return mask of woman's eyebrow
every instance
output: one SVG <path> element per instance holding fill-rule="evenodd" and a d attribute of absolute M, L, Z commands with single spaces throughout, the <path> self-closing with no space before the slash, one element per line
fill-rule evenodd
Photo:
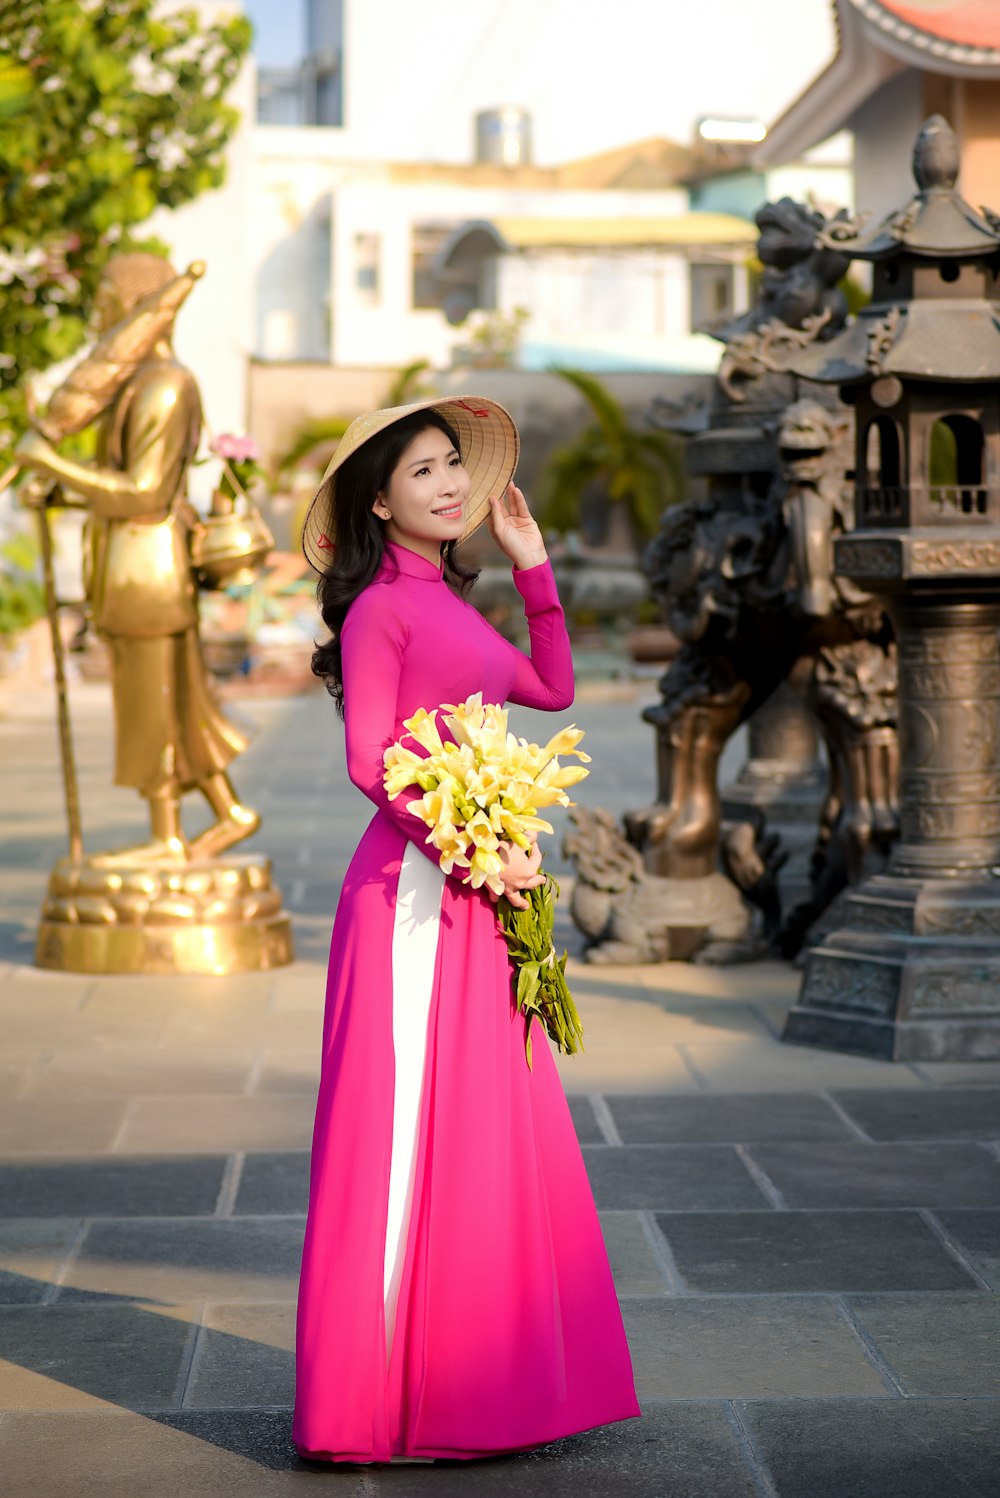
<path fill-rule="evenodd" d="M 413 467 L 427 465 L 433 461 L 433 457 L 425 457 L 420 459 L 412 461 L 409 467 Z M 457 450 L 453 446 L 445 456 L 449 458 L 454 455 L 458 455 Z"/>

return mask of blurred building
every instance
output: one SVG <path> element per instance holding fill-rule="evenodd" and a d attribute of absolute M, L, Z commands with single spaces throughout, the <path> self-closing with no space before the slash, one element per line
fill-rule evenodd
<path fill-rule="evenodd" d="M 946 116 L 958 135 L 962 156 L 960 184 L 964 196 L 972 203 L 1000 206 L 1000 2 L 994 0 L 841 0 L 833 0 L 838 26 L 838 51 L 828 66 L 772 126 L 752 158 L 761 171 L 790 160 L 843 128 L 853 132 L 855 145 L 855 200 L 860 210 L 883 212 L 912 194 L 910 159 L 913 141 L 924 119 L 935 112 Z"/>
<path fill-rule="evenodd" d="M 719 350 L 696 329 L 732 316 L 746 305 L 746 266 L 756 238 L 752 222 L 731 213 L 689 211 L 688 192 L 678 185 L 690 153 L 666 141 L 651 141 L 559 167 L 537 168 L 508 146 L 507 161 L 482 158 L 465 166 L 345 160 L 327 131 L 260 128 L 255 131 L 252 252 L 257 262 L 256 354 L 267 360 L 326 360 L 342 366 L 400 365 L 422 357 L 445 366 L 467 342 L 477 314 L 509 317 L 524 308 L 523 362 L 537 367 L 561 359 L 599 368 L 603 359 L 620 367 L 714 368 Z M 496 142 L 480 119 L 478 138 Z M 522 140 L 529 121 L 519 119 Z"/>
<path fill-rule="evenodd" d="M 204 257 L 209 273 L 178 328 L 178 350 L 199 376 L 214 431 L 244 427 L 255 400 L 251 386 L 266 369 L 269 402 L 276 402 L 276 381 L 299 393 L 318 373 L 357 371 L 359 391 L 368 377 L 425 359 L 438 371 L 478 357 L 494 323 L 501 332 L 523 310 L 517 364 L 536 371 L 560 362 L 583 368 L 696 376 L 715 370 L 721 347 L 704 332 L 744 310 L 755 239 L 754 212 L 769 196 L 812 196 L 825 205 L 851 206 L 847 137 L 804 160 L 757 167 L 751 142 L 730 139 L 724 129 L 684 145 L 656 137 L 557 164 L 536 162 L 532 113 L 512 103 L 483 108 L 483 56 L 495 71 L 511 46 L 531 49 L 530 0 L 492 0 L 429 58 L 385 48 L 386 17 L 404 12 L 365 0 L 303 0 L 306 20 L 304 58 L 294 66 L 260 69 L 250 59 L 233 97 L 245 118 L 230 147 L 226 185 L 152 224 L 180 261 Z M 424 135 L 447 118 L 448 159 L 415 160 L 417 129 L 400 97 L 408 69 Z M 551 97 L 574 98 L 579 79 L 552 77 Z M 197 0 L 205 15 L 231 8 L 238 0 Z M 462 127 L 458 100 L 470 102 Z"/>

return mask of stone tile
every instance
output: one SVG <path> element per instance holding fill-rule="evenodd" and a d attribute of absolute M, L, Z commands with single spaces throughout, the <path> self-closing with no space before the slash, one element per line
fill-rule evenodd
<path fill-rule="evenodd" d="M 717 967 L 683 963 L 668 963 L 647 965 L 636 968 L 637 979 L 644 988 L 682 998 L 705 998 L 734 999 L 738 1002 L 757 999 L 788 999 L 788 1003 L 795 1002 L 801 983 L 801 975 L 789 962 L 763 961 L 731 967 Z"/>
<path fill-rule="evenodd" d="M 199 1158 L 130 1159 L 115 1157 L 70 1162 L 61 1160 L 0 1161 L 0 1217 L 136 1216 L 204 1215 L 214 1213 L 226 1162 L 224 1157 L 207 1155 Z"/>
<path fill-rule="evenodd" d="M 62 973 L 39 968 L 32 965 L 15 963 L 11 965 L 0 988 L 0 1004 L 5 1009 L 30 1009 L 37 1012 L 47 1005 L 50 1012 L 77 1008 L 95 982 L 93 975 Z"/>
<path fill-rule="evenodd" d="M 79 1233 L 80 1223 L 78 1219 L 0 1219 L 0 1305 L 29 1304 L 38 1303 L 54 1281 L 59 1268 Z"/>
<path fill-rule="evenodd" d="M 0 1408 L 15 1409 L 28 1391 L 19 1374 L 22 1369 L 62 1384 L 70 1395 L 82 1394 L 134 1408 L 171 1406 L 177 1402 L 178 1383 L 192 1331 L 193 1312 L 188 1313 L 189 1319 L 162 1316 L 136 1305 L 101 1305 L 79 1306 L 7 1307 L 0 1312 Z"/>
<path fill-rule="evenodd" d="M 8 1156 L 33 1153 L 86 1154 L 110 1148 L 121 1123 L 125 1105 L 121 1099 L 83 1099 L 58 1096 L 49 1098 L 42 1104 L 30 1099 L 12 1100 L 0 1099 L 0 1155 Z"/>
<path fill-rule="evenodd" d="M 205 975 L 112 975 L 90 980 L 92 985 L 85 1003 L 85 1011 L 94 1016 L 111 1016 L 142 1007 L 160 1008 L 169 1013 L 190 1009 L 212 1013 L 224 1012 L 246 1014 L 262 1012 L 266 1008 L 272 992 L 273 975 L 269 972 L 215 976 Z"/>
<path fill-rule="evenodd" d="M 669 1288 L 659 1267 L 644 1228 L 640 1213 L 607 1211 L 599 1214 L 609 1260 L 619 1296 L 632 1296 L 647 1297 L 667 1293 Z"/>
<path fill-rule="evenodd" d="M 188 1408 L 244 1408 L 256 1406 L 291 1407 L 294 1393 L 295 1300 L 275 1305 L 214 1305 L 207 1309 L 184 1404 Z"/>
<path fill-rule="evenodd" d="M 1000 1278 L 1000 1209 L 978 1211 L 973 1209 L 940 1212 L 936 1215 L 943 1226 L 976 1261 L 977 1266 L 996 1281 Z"/>
<path fill-rule="evenodd" d="M 983 1087 L 926 1091 L 916 1094 L 847 1091 L 835 1093 L 836 1100 L 872 1139 L 880 1141 L 967 1140 L 1000 1139 L 1000 1089 Z"/>
<path fill-rule="evenodd" d="M 568 1098 L 569 1107 L 578 1139 L 582 1143 L 604 1143 L 605 1139 L 599 1124 L 589 1097 L 581 1095 L 575 1095 Z"/>
<path fill-rule="evenodd" d="M 234 1208 L 234 1215 L 250 1214 L 273 1215 L 305 1214 L 308 1203 L 310 1155 L 306 1151 L 287 1151 L 283 1152 L 249 1154 L 244 1163 Z"/>
<path fill-rule="evenodd" d="M 615 1147 L 585 1146 L 583 1151 L 597 1206 L 604 1209 L 703 1210 L 732 1210 L 760 1208 L 766 1203 L 734 1150 L 723 1146 L 649 1146 Z"/>
<path fill-rule="evenodd" d="M 780 1498 L 932 1498 L 996 1498 L 1000 1491 L 1000 1409 L 994 1401 L 894 1399 L 853 1400 L 758 1402 L 741 1405 L 739 1410 L 768 1466 Z"/>
<path fill-rule="evenodd" d="M 273 1011 L 292 1012 L 302 1010 L 309 1012 L 317 1011 L 322 1012 L 325 1003 L 326 971 L 317 964 L 308 964 L 309 971 L 305 974 L 288 970 L 288 976 L 284 972 L 275 975 L 274 988 L 270 1006 Z"/>
<path fill-rule="evenodd" d="M 739 1293 L 890 1290 L 971 1290 L 975 1284 L 916 1213 L 875 1211 L 861 1212 L 767 1212 L 658 1214 L 657 1221 L 671 1247 L 679 1270 L 692 1290 L 713 1293 Z"/>
<path fill-rule="evenodd" d="M 37 1068 L 38 1062 L 28 1054 L 22 1054 L 18 1056 L 5 1056 L 0 1059 L 0 1100 L 13 1101 L 21 1098 L 26 1084 Z"/>
<path fill-rule="evenodd" d="M 315 1099 L 319 1082 L 321 1058 L 318 1048 L 314 1053 L 291 1053 L 274 1055 L 263 1063 L 254 1089 L 254 1093 L 301 1093 Z"/>
<path fill-rule="evenodd" d="M 0 1469 L 4 1474 L 4 1498 L 161 1498 L 168 1493 L 180 1498 L 286 1498 L 317 1478 L 299 1463 L 290 1440 L 290 1413 L 257 1410 L 213 1413 L 180 1411 L 149 1416 L 97 1408 L 86 1412 L 42 1416 L 28 1413 L 9 1415 L 0 1424 Z M 359 1469 L 336 1474 L 337 1498 L 362 1498 L 370 1493 L 369 1480 Z M 39 1487 L 39 1474 L 44 1473 L 44 1495 Z"/>
<path fill-rule="evenodd" d="M 589 1016 L 584 1016 L 584 1052 L 571 1056 L 557 1056 L 556 1061 L 563 1087 L 568 1094 L 595 1092 L 667 1092 L 694 1093 L 699 1091 L 699 1085 L 677 1047 L 659 1043 L 650 1046 L 639 1040 L 633 1041 L 626 1035 L 617 1041 L 601 1042 L 592 1034 Z"/>
<path fill-rule="evenodd" d="M 121 1046 L 130 1047 L 155 1045 L 166 1023 L 165 1013 L 137 1007 L 115 1016 L 96 1019 L 77 1010 L 68 1013 L 56 1023 L 45 1014 L 22 1010 L 3 1019 L 3 1044 L 6 1052 L 51 1052 L 57 1043 L 60 1049 L 82 1050 Z"/>
<path fill-rule="evenodd" d="M 843 1140 L 856 1138 L 822 1098 L 788 1092 L 769 1096 L 760 1094 L 686 1097 L 643 1096 L 635 1097 L 609 1095 L 606 1100 L 625 1144 L 730 1143 L 771 1140 L 812 1139 Z"/>
<path fill-rule="evenodd" d="M 209 1152 L 263 1149 L 300 1149 L 310 1146 L 313 1126 L 314 1100 L 308 1095 L 264 1095 L 248 1096 L 200 1096 L 185 1098 L 180 1106 L 170 1098 L 138 1098 L 130 1104 L 128 1118 L 117 1147 L 124 1152 Z"/>
<path fill-rule="evenodd" d="M 109 1052 L 60 1052 L 53 1057 L 47 1067 L 34 1078 L 25 1095 L 32 1100 L 56 1097 L 127 1097 L 153 1094 L 176 1096 L 203 1093 L 243 1093 L 253 1061 L 253 1051 L 233 1049 L 169 1052 L 144 1048 L 119 1048 Z"/>
<path fill-rule="evenodd" d="M 737 1440 L 720 1407 L 680 1402 L 667 1406 L 647 1405 L 640 1420 L 623 1422 L 574 1436 L 522 1455 L 469 1464 L 458 1462 L 430 1467 L 404 1467 L 370 1475 L 371 1492 L 391 1491 L 393 1498 L 531 1498 L 681 1498 L 753 1498 L 757 1491 L 742 1461 Z"/>
<path fill-rule="evenodd" d="M 663 1034 L 665 1039 L 679 1045 L 745 1044 L 749 1041 L 767 1042 L 773 1039 L 773 1033 L 755 1006 L 734 1001 L 701 1000 L 696 1002 L 676 1000 L 665 994 L 660 1005 L 663 1016 Z M 652 991 L 645 990 L 647 1000 L 661 998 Z"/>
<path fill-rule="evenodd" d="M 914 1295 L 852 1295 L 849 1304 L 900 1380 L 905 1393 L 912 1395 L 1000 1396 L 1000 1359 L 996 1356 L 1000 1334 L 1000 1297 L 987 1294 L 953 1295 L 936 1298 Z"/>
<path fill-rule="evenodd" d="M 209 1299 L 278 1300 L 295 1297 L 304 1223 L 299 1219 L 214 1219 L 163 1219 L 153 1222 L 99 1222 L 92 1225 L 59 1293 L 58 1304 L 89 1299 L 94 1293 L 172 1302 Z"/>
<path fill-rule="evenodd" d="M 856 1087 L 903 1088 L 923 1091 L 926 1085 L 905 1066 L 841 1053 L 784 1044 L 776 1040 L 758 1041 L 748 1038 L 740 1044 L 683 1044 L 683 1053 L 706 1090 L 713 1092 L 752 1092 L 818 1091 Z"/>
<path fill-rule="evenodd" d="M 817 1297 L 790 1298 L 764 1296 L 707 1298 L 677 1297 L 654 1300 L 625 1300 L 621 1305 L 641 1399 L 701 1399 L 846 1396 L 880 1397 L 886 1391 L 853 1332 L 833 1305 Z"/>
<path fill-rule="evenodd" d="M 763 1169 L 783 1195 L 788 1207 L 976 1207 L 1000 1202 L 1000 1163 L 983 1148 L 971 1143 L 919 1144 L 836 1144 L 819 1141 L 813 1144 L 755 1144 L 748 1147 L 752 1159 Z"/>
<path fill-rule="evenodd" d="M 912 1063 L 915 1070 L 933 1085 L 970 1087 L 1000 1084 L 1000 1060 L 988 1061 L 972 1061 L 957 1062 L 926 1062 Z"/>
<path fill-rule="evenodd" d="M 263 1011 L 241 1016 L 237 1022 L 224 1008 L 205 1007 L 202 1011 L 190 1009 L 175 1013 L 166 1021 L 160 1039 L 161 1046 L 170 1050 L 202 1046 L 219 1047 L 229 1043 L 236 1024 L 241 1045 L 272 1052 L 298 1051 L 310 1055 L 319 1055 L 322 1037 L 322 1009 L 283 1012 Z"/>

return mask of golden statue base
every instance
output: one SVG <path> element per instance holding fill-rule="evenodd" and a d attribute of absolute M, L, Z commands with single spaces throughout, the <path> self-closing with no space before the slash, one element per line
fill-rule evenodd
<path fill-rule="evenodd" d="M 102 854 L 100 863 L 62 858 L 52 872 L 38 932 L 35 962 L 39 967 L 73 972 L 220 975 L 263 970 L 288 964 L 294 960 L 291 926 L 279 892 L 272 884 L 270 860 L 251 854 L 177 866 L 136 865 Z"/>

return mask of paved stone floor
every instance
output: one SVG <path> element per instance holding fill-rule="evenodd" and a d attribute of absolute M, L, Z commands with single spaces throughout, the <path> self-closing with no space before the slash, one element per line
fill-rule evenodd
<path fill-rule="evenodd" d="M 588 1050 L 562 1068 L 597 1199 L 631 1342 L 645 1418 L 568 1440 L 529 1456 L 458 1466 L 326 1473 L 299 1464 L 289 1444 L 293 1313 L 329 927 L 346 858 L 367 818 L 366 805 L 345 781 L 340 726 L 324 696 L 248 705 L 262 731 L 235 776 L 266 817 L 256 845 L 270 853 L 295 920 L 299 960 L 275 974 L 218 980 L 99 978 L 42 973 L 31 966 L 31 934 L 48 868 L 65 846 L 49 699 L 23 699 L 0 725 L 0 1016 L 0 1492 L 7 1498 L 186 1498 L 331 1490 L 343 1495 L 526 1494 L 660 1498 L 998 1498 L 1000 1480 L 1000 1064 L 894 1065 L 780 1045 L 781 1020 L 797 989 L 793 970 L 772 962 L 721 971 L 673 964 L 644 969 L 572 967 Z M 649 687 L 584 685 L 571 716 L 588 729 L 594 776 L 579 793 L 619 811 L 652 798 L 652 745 L 637 712 Z M 89 846 L 112 846 L 136 834 L 142 821 L 129 793 L 110 788 L 110 716 L 106 688 L 80 685 L 73 694 Z M 521 712 L 521 732 L 544 730 L 546 719 Z"/>

